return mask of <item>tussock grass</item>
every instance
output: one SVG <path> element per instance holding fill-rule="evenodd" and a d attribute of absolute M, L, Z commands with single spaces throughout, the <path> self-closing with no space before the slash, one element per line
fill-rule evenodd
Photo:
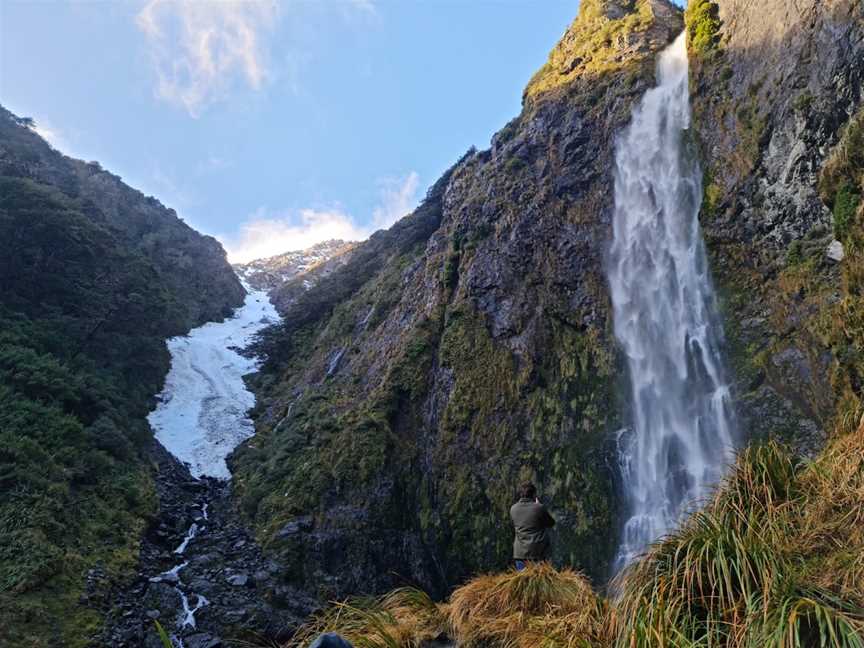
<path fill-rule="evenodd" d="M 462 646 L 512 646 L 521 648 L 594 646 L 609 645 L 611 638 L 610 611 L 607 604 L 595 594 L 589 582 L 580 574 L 571 570 L 557 570 L 545 563 L 530 564 L 522 571 L 511 571 L 480 576 L 454 591 L 450 599 L 449 620 L 453 636 Z"/>
<path fill-rule="evenodd" d="M 334 632 L 346 639 L 356 648 L 418 648 L 423 641 L 434 639 L 446 629 L 446 607 L 436 604 L 425 592 L 412 588 L 400 588 L 382 597 L 370 597 L 356 598 L 341 602 L 335 602 L 301 627 L 290 641 L 282 648 L 307 648 L 319 634 Z"/>
<path fill-rule="evenodd" d="M 749 648 L 864 647 L 864 614 L 861 607 L 864 584 L 862 532 L 864 521 L 864 425 L 857 432 L 834 443 L 814 464 L 795 462 L 790 453 L 775 443 L 750 448 L 741 454 L 735 468 L 706 508 L 690 517 L 681 528 L 653 546 L 645 558 L 632 566 L 622 577 L 618 616 L 621 620 L 617 645 L 632 648 L 662 645 Z"/>

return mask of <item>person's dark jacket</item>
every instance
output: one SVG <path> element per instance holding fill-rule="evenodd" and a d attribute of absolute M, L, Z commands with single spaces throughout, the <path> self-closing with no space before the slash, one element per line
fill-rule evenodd
<path fill-rule="evenodd" d="M 522 498 L 511 507 L 510 512 L 511 519 L 515 528 L 515 537 L 513 545 L 513 559 L 518 560 L 542 560 L 546 558 L 550 546 L 549 529 L 555 525 L 555 521 L 543 505 L 532 499 Z"/>

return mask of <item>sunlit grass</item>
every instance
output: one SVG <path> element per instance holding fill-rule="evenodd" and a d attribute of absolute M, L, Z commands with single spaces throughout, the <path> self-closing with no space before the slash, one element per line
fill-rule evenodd
<path fill-rule="evenodd" d="M 452 636 L 463 646 L 479 645 L 514 646 L 525 648 L 540 646 L 559 647 L 607 645 L 611 637 L 610 611 L 607 605 L 593 590 L 589 582 L 580 574 L 571 570 L 557 570 L 546 563 L 528 564 L 523 571 L 514 571 L 480 576 L 454 591 L 450 599 L 449 620 Z"/>
<path fill-rule="evenodd" d="M 833 444 L 816 463 L 805 465 L 794 461 L 789 453 L 775 444 L 754 447 L 743 452 L 734 470 L 705 509 L 690 517 L 681 528 L 653 546 L 645 558 L 633 565 L 622 578 L 618 615 L 621 621 L 617 645 L 632 648 L 662 645 L 695 646 L 806 648 L 813 647 L 856 648 L 864 647 L 864 584 L 862 530 L 864 526 L 864 426 L 854 434 Z"/>
<path fill-rule="evenodd" d="M 356 598 L 341 602 L 335 602 L 300 628 L 285 648 L 305 648 L 320 634 L 334 632 L 346 639 L 356 648 L 417 648 L 423 641 L 435 638 L 446 629 L 446 608 L 435 603 L 422 591 L 411 588 L 401 588 L 379 598 L 372 597 Z"/>

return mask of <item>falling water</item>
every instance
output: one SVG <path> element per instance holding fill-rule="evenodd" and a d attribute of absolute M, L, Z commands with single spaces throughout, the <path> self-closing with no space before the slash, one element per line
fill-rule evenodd
<path fill-rule="evenodd" d="M 627 517 L 615 566 L 619 569 L 674 526 L 685 511 L 714 485 L 732 456 L 734 421 L 721 361 L 722 335 L 698 221 L 698 211 L 702 199 L 701 168 L 685 134 L 690 124 L 687 53 L 683 34 L 660 55 L 657 71 L 658 85 L 646 93 L 632 115 L 632 121 L 616 143 L 613 236 L 608 273 L 613 309 L 615 334 L 626 355 L 631 383 L 632 425 L 618 439 Z"/>

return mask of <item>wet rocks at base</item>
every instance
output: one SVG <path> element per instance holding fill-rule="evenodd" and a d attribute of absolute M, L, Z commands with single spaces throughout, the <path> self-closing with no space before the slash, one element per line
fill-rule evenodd
<path fill-rule="evenodd" d="M 158 466 L 157 483 L 160 511 L 147 530 L 143 539 L 138 572 L 133 582 L 118 587 L 110 596 L 100 597 L 110 609 L 103 641 L 110 646 L 143 646 L 161 648 L 154 621 L 158 621 L 177 646 L 188 648 L 214 648 L 230 638 L 283 639 L 317 607 L 314 601 L 285 582 L 286 571 L 282 565 L 264 557 L 255 539 L 239 520 L 232 500 L 230 483 L 212 479 L 193 480 L 186 468 L 160 446 L 153 449 L 154 463 Z"/>

